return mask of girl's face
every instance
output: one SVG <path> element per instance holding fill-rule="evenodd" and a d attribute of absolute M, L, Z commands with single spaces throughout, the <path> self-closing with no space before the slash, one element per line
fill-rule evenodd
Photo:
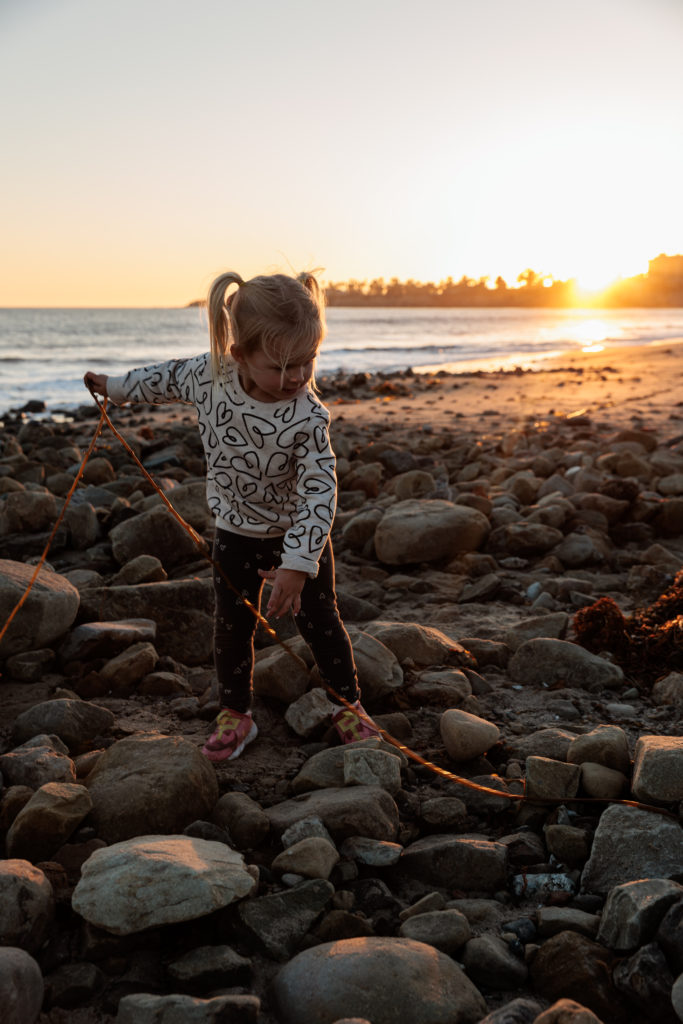
<path fill-rule="evenodd" d="M 311 379 L 318 346 L 313 349 L 291 351 L 286 360 L 281 356 L 276 342 L 267 353 L 262 349 L 257 349 L 247 354 L 235 344 L 231 348 L 231 354 L 237 363 L 241 382 L 246 392 L 257 401 L 272 403 L 286 400 L 293 397 L 305 387 Z"/>

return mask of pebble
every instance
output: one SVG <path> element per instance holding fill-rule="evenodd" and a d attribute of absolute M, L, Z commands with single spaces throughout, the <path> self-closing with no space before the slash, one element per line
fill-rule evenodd
<path fill-rule="evenodd" d="M 329 878 L 331 871 L 339 859 L 340 854 L 332 843 L 324 838 L 311 836 L 303 839 L 289 846 L 273 860 L 271 868 L 274 872 L 283 874 L 292 873 L 299 875 L 305 878 Z"/>

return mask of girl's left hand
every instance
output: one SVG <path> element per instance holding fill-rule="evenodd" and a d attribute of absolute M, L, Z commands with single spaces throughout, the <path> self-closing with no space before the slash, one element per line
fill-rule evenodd
<path fill-rule="evenodd" d="M 272 589 L 266 611 L 268 616 L 273 615 L 278 618 L 285 614 L 290 608 L 295 615 L 299 613 L 301 606 L 300 595 L 307 577 L 305 572 L 290 569 L 280 568 L 276 570 L 259 570 L 259 574 L 263 579 L 271 581 Z"/>

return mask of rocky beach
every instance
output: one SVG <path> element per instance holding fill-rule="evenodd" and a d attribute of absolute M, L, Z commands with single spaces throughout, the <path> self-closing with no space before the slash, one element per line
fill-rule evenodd
<path fill-rule="evenodd" d="M 212 664 L 212 565 L 106 425 L 57 530 L 43 569 L 0 643 L 0 996 L 8 1024 L 222 1024 L 641 1024 L 683 1021 L 683 342 L 557 357 L 534 371 L 342 374 L 319 379 L 338 460 L 339 502 L 333 530 L 339 605 L 354 646 L 364 705 L 389 738 L 340 747 L 330 724 L 331 704 L 291 618 L 259 627 L 254 686 L 258 737 L 237 761 L 215 767 L 199 752 L 218 708 Z M 98 422 L 99 411 L 84 391 L 84 406 L 65 419 L 7 412 L 0 432 L 0 630 L 28 586 Z M 113 422 L 182 517 L 210 545 L 213 526 L 204 495 L 204 460 L 192 410 L 181 406 L 109 408 Z"/>

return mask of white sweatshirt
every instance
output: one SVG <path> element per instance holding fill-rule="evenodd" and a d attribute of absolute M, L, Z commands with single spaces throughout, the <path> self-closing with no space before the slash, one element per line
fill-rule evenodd
<path fill-rule="evenodd" d="M 249 537 L 283 536 L 281 567 L 317 575 L 319 558 L 330 533 L 336 505 L 335 459 L 329 440 L 329 412 L 308 387 L 286 401 L 266 403 L 252 399 L 243 389 L 235 365 L 228 365 L 225 382 L 213 387 L 210 355 L 206 353 L 186 360 L 176 360 L 133 370 L 120 377 L 108 377 L 107 392 L 114 403 L 141 402 L 156 404 L 179 402 L 195 405 L 207 464 L 207 500 L 220 528 Z"/>

